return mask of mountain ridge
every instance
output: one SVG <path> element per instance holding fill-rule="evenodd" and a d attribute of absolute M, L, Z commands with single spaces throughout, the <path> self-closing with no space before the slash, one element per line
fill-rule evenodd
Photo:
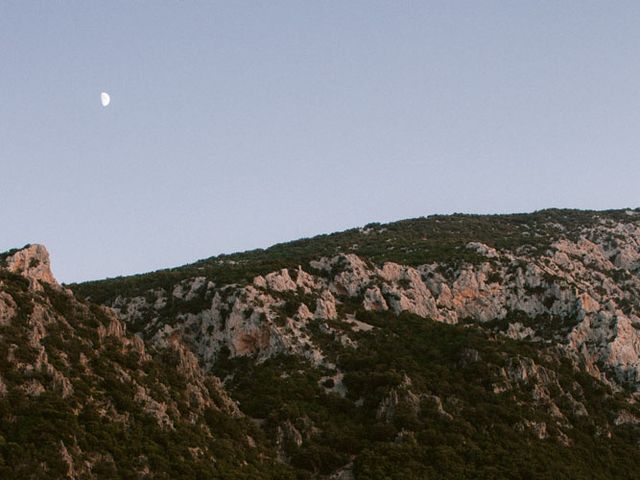
<path fill-rule="evenodd" d="M 169 339 L 164 346 L 146 345 L 141 338 L 131 334 L 113 309 L 80 301 L 67 289 L 59 285 L 51 273 L 48 254 L 44 246 L 35 244 L 2 255 L 0 267 L 0 473 L 3 478 L 250 478 L 289 478 L 288 471 L 277 466 L 258 430 L 242 418 L 235 403 L 226 394 L 218 379 L 201 371 L 195 358 L 178 338 Z"/>
<path fill-rule="evenodd" d="M 474 231 L 495 240 L 498 233 L 502 235 L 506 234 L 509 241 L 520 233 L 514 227 L 530 221 L 551 223 L 559 217 L 572 218 L 571 223 L 589 221 L 593 221 L 593 217 L 599 215 L 608 215 L 618 219 L 640 212 L 640 208 L 632 209 L 588 210 L 551 208 L 527 213 L 503 214 L 474 214 L 456 213 L 449 215 L 436 214 L 424 217 L 400 220 L 384 224 L 377 222 L 369 223 L 363 226 L 327 234 L 321 234 L 288 242 L 277 243 L 267 248 L 259 248 L 235 253 L 221 254 L 174 267 L 163 268 L 143 273 L 119 276 L 83 282 L 73 282 L 68 284 L 82 293 L 93 285 L 105 286 L 112 282 L 142 279 L 155 275 L 165 275 L 177 278 L 183 276 L 179 272 L 186 271 L 193 275 L 199 270 L 207 272 L 208 268 L 215 271 L 213 263 L 225 268 L 234 268 L 238 261 L 259 262 L 263 260 L 263 256 L 273 253 L 277 257 L 282 256 L 284 250 L 305 251 L 306 244 L 322 242 L 322 251 L 326 253 L 339 253 L 334 247 L 339 247 L 341 251 L 350 250 L 348 237 L 370 229 L 396 227 L 400 229 L 405 225 L 410 228 L 416 225 L 424 225 L 429 229 L 430 225 L 441 221 L 450 223 L 457 222 L 479 221 L 484 223 L 499 220 L 503 221 L 500 226 L 506 228 L 499 232 Z M 303 256 L 307 259 L 317 256 L 322 256 L 320 252 L 314 251 Z M 449 238 L 437 238 L 438 241 L 450 242 Z M 475 236 L 467 241 L 478 240 Z M 266 266 L 260 270 L 269 273 L 264 269 L 270 267 Z M 326 251 L 333 246 L 334 251 Z M 231 280 L 237 278 L 231 275 Z"/>
<path fill-rule="evenodd" d="M 635 460 L 640 436 L 640 211 L 627 209 L 608 211 L 547 210 L 530 214 L 491 216 L 437 216 L 366 227 L 279 245 L 266 249 L 207 259 L 168 271 L 58 287 L 59 294 L 92 310 L 105 309 L 114 321 L 93 326 L 98 338 L 108 332 L 150 354 L 149 361 L 159 362 L 185 382 L 198 401 L 169 409 L 181 394 L 181 381 L 169 387 L 168 396 L 160 396 L 151 389 L 116 408 L 116 417 L 146 406 L 158 427 L 190 418 L 195 429 L 231 421 L 238 450 L 268 478 L 382 479 L 386 478 L 630 478 L 640 473 L 640 462 Z M 192 437 L 196 448 L 231 468 L 224 473 L 208 470 L 213 479 L 243 474 L 241 468 L 214 447 L 216 434 L 209 438 Z M 38 288 L 31 280 L 24 287 L 45 310 L 58 304 L 51 287 Z M 197 413 L 198 406 L 213 396 L 226 407 L 208 420 Z M 115 472 L 127 472 L 126 454 L 120 452 L 110 463 Z M 147 457 L 146 472 L 136 471 L 140 478 L 163 478 Z M 179 473 L 194 461 L 173 455 L 170 466 Z M 15 311 L 0 308 L 10 327 L 18 317 Z M 67 449 L 74 470 L 84 453 Z M 16 293 L 0 282 L 0 302 Z M 17 277 L 29 279 L 26 256 Z M 0 254 L 0 271 L 12 276 Z M 91 470 L 84 469 L 85 478 L 97 478 Z M 0 417 L 0 433 L 9 421 Z M 73 389 L 77 379 L 65 375 Z M 9 384 L 9 391 L 26 387 Z M 197 468 L 210 468 L 206 461 Z"/>

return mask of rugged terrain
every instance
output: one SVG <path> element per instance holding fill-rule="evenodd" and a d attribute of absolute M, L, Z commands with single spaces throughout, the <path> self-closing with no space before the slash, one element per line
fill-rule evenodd
<path fill-rule="evenodd" d="M 139 337 L 127 333 L 125 324 L 113 309 L 77 300 L 71 291 L 59 285 L 50 271 L 48 254 L 44 246 L 34 245 L 0 255 L 0 478 L 79 478 L 286 478 L 287 471 L 269 460 L 270 449 L 260 431 L 243 416 L 224 390 L 218 379 L 199 368 L 197 359 L 177 338 L 167 338 L 162 346 L 146 345 Z"/>
<path fill-rule="evenodd" d="M 630 478 L 639 477 L 640 396 L 640 210 L 604 211 L 547 210 L 530 214 L 489 216 L 438 216 L 365 227 L 248 252 L 219 256 L 174 269 L 63 287 L 54 282 L 44 247 L 34 246 L 0 255 L 1 445 L 5 471 L 58 478 L 261 478 L 407 479 L 412 478 Z"/>

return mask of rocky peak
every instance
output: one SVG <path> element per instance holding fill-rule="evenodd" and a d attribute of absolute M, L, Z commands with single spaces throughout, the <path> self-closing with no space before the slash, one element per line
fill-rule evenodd
<path fill-rule="evenodd" d="M 44 282 L 56 286 L 60 286 L 51 272 L 49 254 L 45 246 L 40 244 L 32 244 L 21 249 L 6 258 L 5 263 L 8 270 L 21 275 L 29 279 L 33 287 L 37 288 L 40 282 Z"/>

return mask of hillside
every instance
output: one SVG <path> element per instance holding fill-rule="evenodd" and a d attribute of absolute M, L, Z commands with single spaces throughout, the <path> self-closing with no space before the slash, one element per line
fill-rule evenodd
<path fill-rule="evenodd" d="M 294 268 L 324 256 L 329 257 L 339 254 L 353 253 L 376 263 L 387 261 L 416 266 L 433 262 L 450 263 L 478 260 L 472 251 L 465 248 L 468 242 L 480 242 L 499 249 L 511 250 L 526 245 L 542 251 L 560 236 L 578 239 L 583 229 L 597 224 L 600 218 L 623 222 L 629 221 L 628 209 L 602 212 L 551 209 L 528 214 L 496 215 L 437 215 L 385 224 L 372 223 L 360 228 L 275 245 L 269 248 L 213 257 L 180 267 L 142 274 L 74 285 L 73 289 L 98 301 L 106 301 L 119 291 L 124 290 L 130 295 L 158 287 L 167 288 L 181 280 L 198 276 L 205 276 L 221 284 L 250 281 L 257 275 L 264 274 L 284 268 Z"/>
<path fill-rule="evenodd" d="M 637 404 L 640 375 L 640 210 L 603 211 L 548 210 L 530 214 L 436 216 L 362 228 L 278 245 L 267 249 L 220 256 L 170 270 L 61 287 L 42 265 L 38 245 L 0 255 L 0 309 L 5 409 L 0 420 L 5 466 L 37 476 L 43 458 L 56 459 L 58 474 L 70 478 L 105 478 L 96 465 L 103 465 L 114 478 L 135 475 L 140 478 L 311 478 L 355 479 L 562 478 L 633 478 L 639 476 L 640 409 Z M 17 427 L 11 394 L 20 397 L 25 417 L 51 396 L 58 402 L 39 418 L 50 429 L 63 398 L 69 435 L 52 430 L 48 450 L 33 450 L 36 440 Z M 81 415 L 88 405 L 102 414 L 102 425 Z M 12 351 L 36 349 L 22 361 Z M 30 451 L 28 456 L 15 453 L 13 444 Z M 101 431 L 118 432 L 101 438 Z M 43 350 L 48 363 L 37 358 Z"/>
<path fill-rule="evenodd" d="M 216 378 L 203 372 L 192 353 L 183 346 L 179 338 L 169 338 L 163 346 L 146 345 L 140 338 L 127 333 L 126 327 L 113 310 L 77 300 L 71 292 L 58 284 L 51 273 L 46 249 L 38 244 L 0 255 L 0 477 L 38 479 L 83 478 L 156 478 L 160 479 L 193 478 L 288 478 L 287 469 L 274 464 L 274 456 L 259 430 L 244 418 Z"/>

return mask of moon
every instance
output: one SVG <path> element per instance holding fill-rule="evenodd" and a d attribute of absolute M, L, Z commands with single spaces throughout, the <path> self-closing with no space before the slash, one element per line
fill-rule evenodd
<path fill-rule="evenodd" d="M 107 107 L 110 103 L 110 96 L 109 94 L 105 92 L 101 92 L 100 99 L 101 97 L 101 103 L 103 107 Z"/>

